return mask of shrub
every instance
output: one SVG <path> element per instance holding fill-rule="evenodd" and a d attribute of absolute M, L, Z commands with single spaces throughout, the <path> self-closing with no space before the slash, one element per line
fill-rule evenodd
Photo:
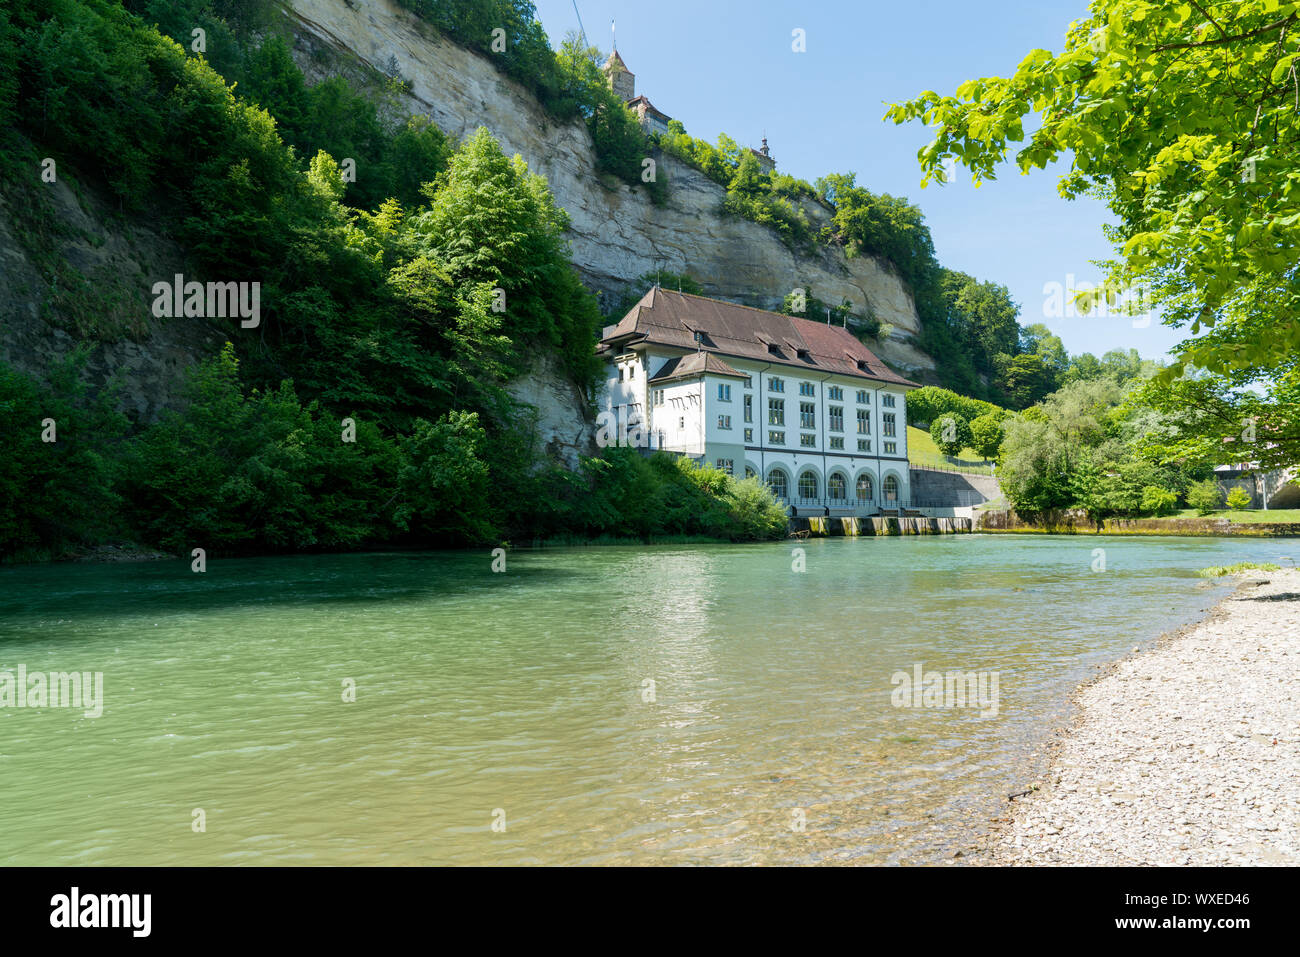
<path fill-rule="evenodd" d="M 727 496 L 733 518 L 737 525 L 739 538 L 747 540 L 770 540 L 784 537 L 788 527 L 788 519 L 784 508 L 777 501 L 770 488 L 756 477 L 733 481 Z"/>
<path fill-rule="evenodd" d="M 1149 512 L 1157 516 L 1161 516 L 1171 514 L 1176 510 L 1177 494 L 1157 486 L 1147 486 L 1142 490 L 1141 503 L 1142 512 Z"/>
<path fill-rule="evenodd" d="M 1186 496 L 1187 504 L 1198 511 L 1202 515 L 1206 515 L 1219 508 L 1223 500 L 1223 493 L 1217 481 L 1213 479 L 1207 479 L 1203 481 L 1193 483 L 1189 486 Z"/>
<path fill-rule="evenodd" d="M 1226 497 L 1226 504 L 1229 509 L 1240 510 L 1250 508 L 1252 503 L 1252 496 L 1245 490 L 1239 487 L 1234 487 L 1228 493 Z"/>
<path fill-rule="evenodd" d="M 927 386 L 911 391 L 907 397 L 907 420 L 909 425 L 929 424 L 944 413 L 955 413 L 969 422 L 983 415 L 993 415 L 1000 421 L 1008 415 L 1005 410 L 989 402 L 964 396 L 947 389 L 931 386 Z"/>

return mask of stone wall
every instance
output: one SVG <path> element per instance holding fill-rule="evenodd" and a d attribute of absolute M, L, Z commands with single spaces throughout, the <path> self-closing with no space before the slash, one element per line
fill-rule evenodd
<path fill-rule="evenodd" d="M 1246 472 L 1238 471 L 1217 473 L 1218 484 L 1225 497 L 1234 488 L 1244 489 L 1251 497 L 1250 508 L 1257 509 L 1266 507 L 1272 509 L 1300 507 L 1300 485 L 1296 484 L 1297 472 L 1293 469 L 1280 469 L 1266 472 L 1254 471 Z"/>
<path fill-rule="evenodd" d="M 945 507 L 949 508 L 974 506 L 1000 498 L 1002 494 L 996 478 L 992 476 L 914 468 L 910 469 L 910 506 L 915 507 Z"/>

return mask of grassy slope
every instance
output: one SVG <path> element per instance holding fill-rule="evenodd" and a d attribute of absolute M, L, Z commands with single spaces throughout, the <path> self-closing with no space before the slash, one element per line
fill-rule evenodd
<path fill-rule="evenodd" d="M 970 449 L 963 449 L 961 453 L 955 460 L 945 457 L 939 450 L 928 432 L 908 425 L 907 430 L 908 456 L 910 464 L 934 466 L 955 471 L 986 474 L 992 470 L 977 453 Z"/>
<path fill-rule="evenodd" d="M 1174 518 L 1182 518 L 1214 520 L 1223 519 L 1237 523 L 1300 523 L 1300 509 L 1250 510 L 1241 511 L 1235 510 L 1217 510 L 1203 517 L 1194 509 L 1184 509 L 1172 516 Z"/>

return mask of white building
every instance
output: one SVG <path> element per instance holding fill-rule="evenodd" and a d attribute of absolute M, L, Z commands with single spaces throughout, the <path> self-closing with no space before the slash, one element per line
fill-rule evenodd
<path fill-rule="evenodd" d="M 646 448 L 680 453 L 717 466 L 737 476 L 761 476 L 797 515 L 861 516 L 908 506 L 910 499 L 906 425 L 906 392 L 918 385 L 893 373 L 847 329 L 655 287 L 618 323 L 604 330 L 598 353 L 606 360 L 606 382 L 597 403 L 605 424 L 618 423 L 622 430 L 606 432 Z"/>

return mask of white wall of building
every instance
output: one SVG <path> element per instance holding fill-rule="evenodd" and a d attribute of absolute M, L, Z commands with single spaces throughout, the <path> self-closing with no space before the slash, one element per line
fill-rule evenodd
<path fill-rule="evenodd" d="M 655 447 L 699 458 L 711 464 L 730 461 L 738 478 L 750 471 L 768 481 L 776 469 L 786 476 L 786 499 L 795 509 L 820 514 L 829 506 L 834 514 L 872 512 L 881 507 L 904 507 L 910 504 L 905 390 L 877 382 L 731 358 L 724 360 L 749 380 L 710 375 L 649 386 L 649 381 L 672 356 L 660 353 L 628 355 L 609 363 L 604 397 L 597 403 L 601 409 L 640 409 Z M 784 401 L 784 426 L 769 424 L 769 399 Z M 829 494 L 828 482 L 834 475 L 843 482 L 845 494 L 841 508 Z M 815 479 L 815 496 L 801 496 L 799 479 L 807 473 Z M 801 403 L 813 406 L 813 429 L 801 427 Z M 862 436 L 858 431 L 858 409 L 867 411 L 870 434 Z M 831 430 L 830 408 L 842 408 L 842 430 Z M 897 490 L 895 498 L 886 496 L 886 482 L 890 479 Z M 858 498 L 858 484 L 865 479 L 868 498 Z M 751 400 L 751 421 L 745 421 L 745 396 Z M 784 432 L 784 444 L 772 442 L 771 432 Z M 886 435 L 887 417 L 893 415 L 894 435 Z M 730 399 L 719 395 L 719 385 L 730 386 Z M 810 384 L 813 395 L 800 394 L 803 382 Z M 802 445 L 801 435 L 811 435 L 812 445 Z M 772 389 L 772 380 L 781 380 L 783 391 Z M 869 451 L 860 450 L 858 440 L 869 441 Z M 718 420 L 719 416 L 730 416 L 730 428 Z M 833 386 L 841 390 L 839 399 L 831 398 Z M 843 448 L 834 447 L 836 438 L 842 439 Z M 864 391 L 866 402 L 859 402 L 859 393 Z M 662 403 L 655 395 L 662 388 Z"/>

